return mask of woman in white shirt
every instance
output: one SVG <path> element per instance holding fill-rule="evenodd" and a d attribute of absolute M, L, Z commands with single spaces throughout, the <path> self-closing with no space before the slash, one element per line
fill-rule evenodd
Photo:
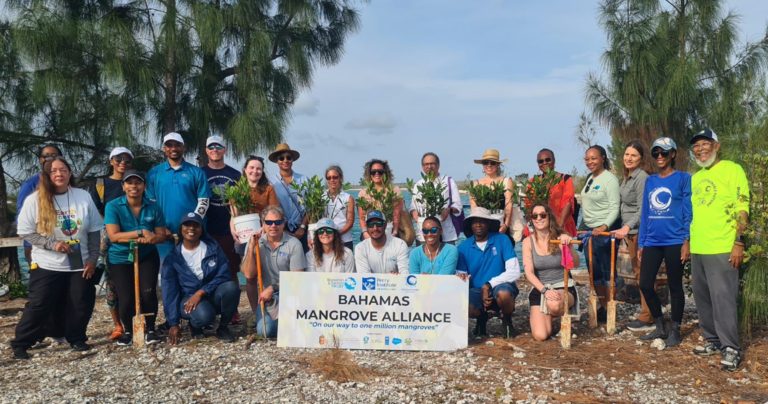
<path fill-rule="evenodd" d="M 46 325 L 52 313 L 59 310 L 64 315 L 64 335 L 74 351 L 88 351 L 86 331 L 93 310 L 95 299 L 95 269 L 99 254 L 100 231 L 103 226 L 101 216 L 88 192 L 71 186 L 72 169 L 63 157 L 59 156 L 45 164 L 37 191 L 28 196 L 18 217 L 18 234 L 32 245 L 29 286 L 29 301 L 15 330 L 15 337 L 11 342 L 15 359 L 30 359 L 27 350 L 44 335 Z"/>
<path fill-rule="evenodd" d="M 351 250 L 353 248 L 352 231 L 355 215 L 355 205 L 354 198 L 348 193 L 343 190 L 344 176 L 342 169 L 337 165 L 330 165 L 325 172 L 325 176 L 327 187 L 327 194 L 329 202 L 326 208 L 325 216 L 330 219 L 336 224 L 343 246 Z"/>
<path fill-rule="evenodd" d="M 342 244 L 339 232 L 334 221 L 328 218 L 322 218 L 317 223 L 318 227 L 315 233 L 313 247 L 306 255 L 308 266 L 306 271 L 313 272 L 341 272 L 348 273 L 355 272 L 355 261 L 351 250 Z"/>

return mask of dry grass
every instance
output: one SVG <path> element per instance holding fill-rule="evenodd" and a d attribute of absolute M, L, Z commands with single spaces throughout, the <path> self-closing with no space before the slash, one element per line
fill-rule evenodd
<path fill-rule="evenodd" d="M 326 379 L 342 383 L 354 381 L 366 381 L 375 375 L 374 371 L 360 366 L 356 362 L 353 355 L 348 351 L 337 348 L 331 348 L 319 352 L 315 354 L 303 356 L 299 361 L 305 363 L 310 371 L 320 375 Z"/>

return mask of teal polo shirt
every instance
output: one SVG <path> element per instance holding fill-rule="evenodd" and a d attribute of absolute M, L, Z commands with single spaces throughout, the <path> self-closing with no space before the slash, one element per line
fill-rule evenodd
<path fill-rule="evenodd" d="M 458 247 L 459 256 L 456 271 L 469 273 L 471 275 L 470 280 L 470 288 L 481 288 L 484 284 L 505 271 L 505 265 L 506 261 L 516 257 L 514 249 L 508 236 L 498 233 L 489 233 L 487 243 L 485 250 L 481 250 L 475 243 L 475 237 L 472 236 L 464 240 Z"/>
<path fill-rule="evenodd" d="M 121 232 L 127 232 L 139 230 L 148 230 L 154 232 L 157 227 L 165 227 L 164 216 L 158 206 L 152 202 L 145 196 L 142 199 L 142 206 L 138 217 L 134 216 L 127 202 L 126 196 L 122 196 L 107 203 L 105 210 L 105 214 L 104 221 L 105 225 L 110 224 L 119 226 Z M 129 264 L 133 262 L 129 258 L 129 245 L 124 243 L 110 244 L 108 252 L 108 259 L 110 264 Z M 139 255 L 140 259 L 147 256 L 157 248 L 154 245 L 142 244 L 139 247 Z"/>
<path fill-rule="evenodd" d="M 197 206 L 199 198 L 210 198 L 211 194 L 207 177 L 202 169 L 185 161 L 176 170 L 166 161 L 150 169 L 147 176 L 145 197 L 156 202 L 161 209 L 168 228 L 172 233 L 178 233 L 182 217 L 188 213 L 194 211 Z"/>

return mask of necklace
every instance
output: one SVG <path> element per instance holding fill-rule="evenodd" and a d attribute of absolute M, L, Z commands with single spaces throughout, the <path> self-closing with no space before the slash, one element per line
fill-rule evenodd
<path fill-rule="evenodd" d="M 442 244 L 438 245 L 434 252 L 431 252 L 428 245 L 426 243 L 424 246 L 424 250 L 428 259 L 430 262 L 430 268 L 429 272 L 424 272 L 427 273 L 434 273 L 434 267 L 436 259 L 442 247 Z"/>

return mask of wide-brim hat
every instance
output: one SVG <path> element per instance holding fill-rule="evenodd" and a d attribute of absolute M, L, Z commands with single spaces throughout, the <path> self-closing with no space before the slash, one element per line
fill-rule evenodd
<path fill-rule="evenodd" d="M 497 217 L 493 217 L 488 209 L 481 207 L 471 208 L 470 214 L 465 218 L 464 223 L 464 233 L 466 237 L 470 237 L 473 233 L 471 227 L 473 221 L 477 219 L 487 220 L 489 227 L 489 233 L 494 232 L 498 232 L 500 227 L 500 222 Z"/>
<path fill-rule="evenodd" d="M 500 152 L 496 149 L 486 149 L 480 159 L 475 159 L 473 163 L 479 164 L 483 164 L 484 161 L 491 161 L 499 163 L 506 163 L 507 159 L 500 160 Z"/>
<path fill-rule="evenodd" d="M 279 155 L 286 153 L 290 153 L 292 156 L 292 160 L 295 161 L 299 159 L 300 155 L 298 151 L 291 149 L 289 145 L 285 143 L 280 143 L 282 144 L 278 144 L 275 150 L 269 154 L 268 158 L 271 162 L 276 163 Z"/>

